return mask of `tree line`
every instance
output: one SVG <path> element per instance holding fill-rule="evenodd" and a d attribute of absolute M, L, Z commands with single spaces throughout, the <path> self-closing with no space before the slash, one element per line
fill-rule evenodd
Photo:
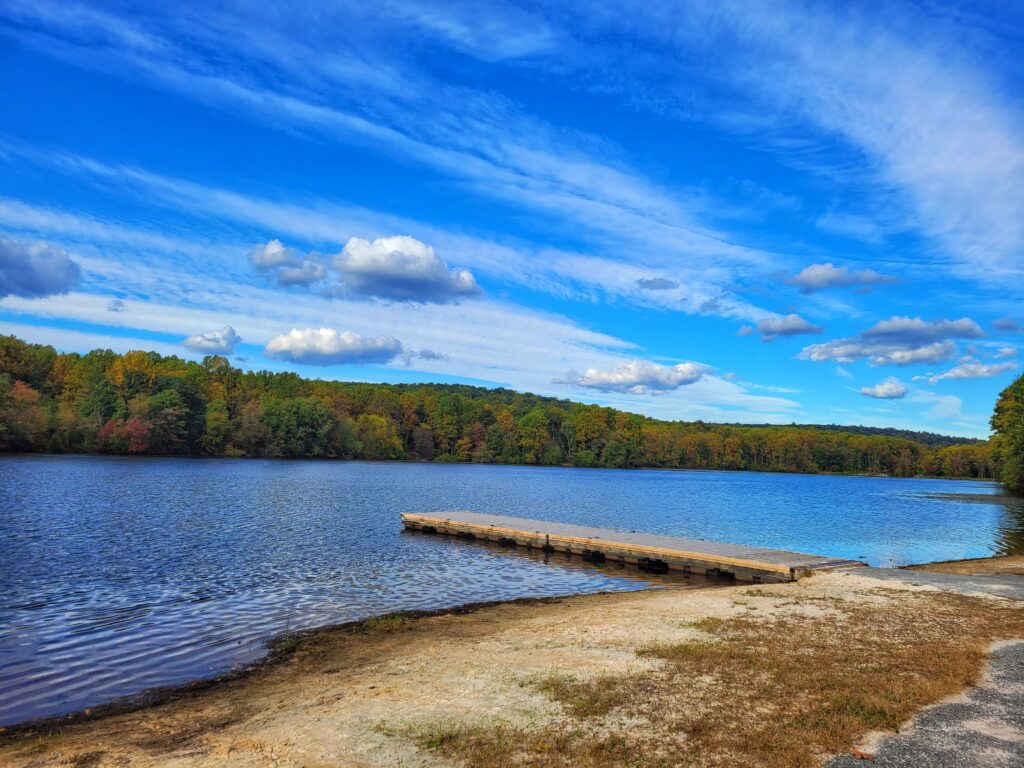
<path fill-rule="evenodd" d="M 857 427 L 858 434 L 833 427 L 715 424 L 658 420 L 609 408 L 513 391 L 457 385 L 394 385 L 312 380 L 290 372 L 242 371 L 220 356 L 208 356 L 200 363 L 153 352 L 94 350 L 86 354 L 59 354 L 50 346 L 29 344 L 11 335 L 0 337 L 0 449 L 8 451 L 83 452 L 159 455 L 412 460 L 623 468 L 684 468 L 990 478 L 998 476 L 1008 453 L 995 451 L 988 442 L 932 444 Z"/>

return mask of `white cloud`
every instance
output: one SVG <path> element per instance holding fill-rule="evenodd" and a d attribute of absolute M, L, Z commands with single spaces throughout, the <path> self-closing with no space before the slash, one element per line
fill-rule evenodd
<path fill-rule="evenodd" d="M 871 387 L 862 387 L 859 391 L 862 395 L 873 398 L 880 399 L 899 399 L 905 397 L 908 391 L 906 386 L 896 378 L 891 377 Z"/>
<path fill-rule="evenodd" d="M 787 280 L 788 284 L 798 286 L 803 293 L 807 293 L 832 288 L 850 287 L 856 285 L 865 285 L 895 283 L 896 279 L 879 273 L 870 269 L 851 271 L 846 267 L 836 267 L 831 262 L 809 265 Z"/>
<path fill-rule="evenodd" d="M 309 285 L 323 280 L 327 273 L 325 267 L 313 259 L 304 259 L 301 263 L 295 266 L 282 267 L 276 270 L 277 283 L 282 286 Z"/>
<path fill-rule="evenodd" d="M 912 346 L 888 343 L 872 343 L 856 338 L 835 340 L 807 346 L 799 353 L 799 358 L 816 362 L 833 361 L 843 363 L 851 363 L 867 357 L 871 366 L 890 365 L 908 365 L 922 363 L 938 363 L 949 359 L 956 354 L 956 345 L 950 341 L 936 342 L 931 344 Z"/>
<path fill-rule="evenodd" d="M 286 247 L 280 240 L 275 238 L 265 244 L 257 245 L 250 251 L 249 261 L 260 270 L 273 274 L 278 284 L 283 287 L 299 285 L 310 285 L 324 279 L 327 273 L 318 254 L 312 253 L 305 255 L 294 249 Z"/>
<path fill-rule="evenodd" d="M 36 297 L 67 293 L 77 285 L 81 278 L 81 270 L 78 264 L 71 259 L 65 250 L 42 242 L 29 244 L 0 235 L 0 298 L 5 296 Z"/>
<path fill-rule="evenodd" d="M 218 330 L 212 331 L 187 337 L 181 344 L 193 352 L 207 354 L 222 354 L 229 355 L 233 353 L 236 345 L 242 341 L 232 326 L 228 325 Z"/>
<path fill-rule="evenodd" d="M 1018 332 L 1024 329 L 1021 325 L 1011 318 L 1004 317 L 998 319 L 993 322 L 993 326 L 998 330 L 1010 332 Z"/>
<path fill-rule="evenodd" d="M 1018 350 L 1014 347 L 1002 347 L 992 356 L 997 359 L 1014 357 L 1018 355 Z"/>
<path fill-rule="evenodd" d="M 123 312 L 125 309 L 125 304 L 122 300 L 118 299 L 111 299 L 107 305 L 107 310 L 111 312 Z"/>
<path fill-rule="evenodd" d="M 366 337 L 349 331 L 339 332 L 329 327 L 319 328 L 293 329 L 287 333 L 275 336 L 267 343 L 264 352 L 268 357 L 311 365 L 372 364 L 384 364 L 403 354 L 402 344 L 395 338 L 387 336 Z"/>
<path fill-rule="evenodd" d="M 301 254 L 293 249 L 285 247 L 281 241 L 275 238 L 264 244 L 254 246 L 249 255 L 249 260 L 255 266 L 261 269 L 272 269 L 278 267 L 292 265 L 301 260 Z"/>
<path fill-rule="evenodd" d="M 854 379 L 853 374 L 849 371 L 841 366 L 836 365 L 835 369 L 835 373 L 839 376 L 846 379 Z"/>
<path fill-rule="evenodd" d="M 779 336 L 786 336 L 821 333 L 823 329 L 819 326 L 813 324 L 796 314 L 792 313 L 784 316 L 770 317 L 759 321 L 756 326 L 756 331 L 762 334 L 764 341 L 770 341 Z M 749 327 L 742 327 L 737 335 L 748 335 L 751 331 L 745 329 Z"/>
<path fill-rule="evenodd" d="M 974 362 L 960 364 L 949 370 L 942 373 L 928 376 L 927 380 L 932 384 L 944 379 L 966 379 L 994 377 L 1013 370 L 1017 368 L 1017 362 L 1010 362 L 994 364 L 986 364 Z"/>
<path fill-rule="evenodd" d="M 889 365 L 934 364 L 948 360 L 957 354 L 957 347 L 951 338 L 978 338 L 985 335 L 977 323 L 969 318 L 926 322 L 919 318 L 894 316 L 887 320 L 881 321 L 855 337 L 837 339 L 827 342 L 807 346 L 799 353 L 799 358 L 816 362 L 829 361 L 847 363 L 866 358 L 871 366 Z"/>
<path fill-rule="evenodd" d="M 437 255 L 432 247 L 410 236 L 401 235 L 379 238 L 371 242 L 357 237 L 350 238 L 343 251 L 333 258 L 332 264 L 339 272 L 346 289 L 356 294 L 394 300 L 433 303 L 444 303 L 464 298 L 478 296 L 481 292 L 472 273 L 466 269 L 450 269 Z"/>
<path fill-rule="evenodd" d="M 634 360 L 606 370 L 590 368 L 583 374 L 570 373 L 564 382 L 575 386 L 595 389 L 608 392 L 616 392 L 632 394 L 657 394 L 666 392 L 697 382 L 706 376 L 711 370 L 708 366 L 690 362 L 667 366 L 643 360 Z"/>

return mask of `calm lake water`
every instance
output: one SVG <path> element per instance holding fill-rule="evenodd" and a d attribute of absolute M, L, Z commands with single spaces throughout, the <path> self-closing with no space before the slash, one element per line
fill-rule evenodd
<path fill-rule="evenodd" d="M 153 687 L 213 675 L 262 656 L 267 639 L 279 633 L 405 609 L 433 609 L 474 601 L 641 588 L 666 581 L 622 568 L 593 566 L 555 554 L 551 558 L 439 537 L 402 533 L 398 512 L 458 508 L 769 546 L 858 559 L 881 566 L 1024 551 L 1024 502 L 997 499 L 997 486 L 974 482 L 720 472 L 605 470 L 385 463 L 26 456 L 0 457 L 0 724 L 73 711 Z"/>

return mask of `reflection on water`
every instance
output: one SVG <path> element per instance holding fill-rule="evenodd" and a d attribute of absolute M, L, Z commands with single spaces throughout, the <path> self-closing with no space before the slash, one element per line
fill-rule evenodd
<path fill-rule="evenodd" d="M 1003 518 L 997 523 L 996 536 L 992 553 L 1002 555 L 1024 555 L 1024 497 L 1014 496 L 997 492 L 985 493 L 958 493 L 938 492 L 922 494 L 936 499 L 961 503 L 979 503 L 996 505 L 1002 508 Z"/>
<path fill-rule="evenodd" d="M 589 470 L 425 464 L 8 456 L 0 459 L 0 724 L 70 711 L 152 687 L 211 675 L 262 656 L 266 639 L 287 630 L 342 622 L 395 610 L 440 608 L 475 601 L 703 583 L 677 576 L 657 577 L 613 565 L 595 566 L 576 559 L 424 535 L 402 535 L 398 512 L 461 508 L 790 549 L 885 564 L 953 559 L 1024 550 L 1024 509 L 1015 501 L 975 504 L 976 495 L 995 495 L 993 484 L 942 481 L 740 473 Z"/>

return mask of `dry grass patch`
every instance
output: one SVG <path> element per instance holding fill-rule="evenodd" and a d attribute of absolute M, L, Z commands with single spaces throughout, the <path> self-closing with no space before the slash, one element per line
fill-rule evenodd
<path fill-rule="evenodd" d="M 615 764 L 640 767 L 757 765 L 769 768 L 811 768 L 825 755 L 846 751 L 866 730 L 898 728 L 913 712 L 974 682 L 982 668 L 987 647 L 996 639 L 1024 637 L 1024 610 L 1010 602 L 933 593 L 878 592 L 881 604 L 869 607 L 839 602 L 826 616 L 786 616 L 768 620 L 745 617 L 696 624 L 707 639 L 640 649 L 639 654 L 665 661 L 659 671 L 581 681 L 553 676 L 541 682 L 540 688 L 565 708 L 562 720 L 534 729 L 443 724 L 417 735 L 419 746 L 477 768 L 594 767 Z"/>
<path fill-rule="evenodd" d="M 1007 575 L 1024 576 L 1024 555 L 1010 555 L 983 558 L 908 566 L 908 570 L 919 570 L 929 572 L 945 573 L 959 575 Z"/>

